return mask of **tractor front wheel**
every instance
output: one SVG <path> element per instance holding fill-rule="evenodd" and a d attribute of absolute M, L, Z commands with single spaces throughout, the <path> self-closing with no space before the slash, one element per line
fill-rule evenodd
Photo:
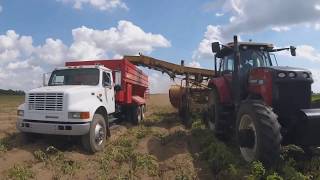
<path fill-rule="evenodd" d="M 271 108 L 266 105 L 261 101 L 255 100 L 247 100 L 241 104 L 237 116 L 236 133 L 239 147 L 242 155 L 245 160 L 250 162 L 255 160 L 259 160 L 267 166 L 269 166 L 273 164 L 279 159 L 280 155 L 281 140 L 282 138 L 280 131 L 280 124 L 278 123 L 277 116 L 272 110 Z"/>

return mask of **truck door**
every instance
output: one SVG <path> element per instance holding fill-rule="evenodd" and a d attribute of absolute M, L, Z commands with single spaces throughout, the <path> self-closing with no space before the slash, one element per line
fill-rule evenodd
<path fill-rule="evenodd" d="M 114 83 L 112 81 L 112 73 L 108 72 L 103 72 L 103 85 L 105 90 L 106 104 L 105 103 L 107 110 L 108 114 L 111 113 L 115 112 L 115 98 L 114 87 L 113 89 Z"/>

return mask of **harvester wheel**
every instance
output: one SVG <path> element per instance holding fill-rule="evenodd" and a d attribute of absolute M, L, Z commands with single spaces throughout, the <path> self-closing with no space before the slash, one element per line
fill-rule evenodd
<path fill-rule="evenodd" d="M 241 104 L 238 112 L 237 117 L 236 131 L 238 144 L 242 155 L 245 160 L 248 161 L 258 160 L 262 162 L 267 166 L 274 164 L 279 158 L 280 154 L 281 141 L 282 137 L 280 131 L 280 124 L 278 123 L 277 116 L 272 110 L 271 108 L 266 105 L 261 101 L 255 100 L 247 100 Z"/>
<path fill-rule="evenodd" d="M 103 115 L 99 114 L 95 114 L 91 123 L 90 129 L 88 133 L 87 134 L 82 136 L 82 142 L 83 146 L 88 152 L 93 153 L 100 151 L 104 148 L 106 141 L 108 133 L 107 130 L 106 121 Z"/>
<path fill-rule="evenodd" d="M 182 96 L 181 102 L 180 104 L 179 113 L 181 120 L 182 124 L 188 128 L 190 128 L 192 126 L 192 122 L 190 110 L 190 103 L 188 101 L 186 96 Z"/>

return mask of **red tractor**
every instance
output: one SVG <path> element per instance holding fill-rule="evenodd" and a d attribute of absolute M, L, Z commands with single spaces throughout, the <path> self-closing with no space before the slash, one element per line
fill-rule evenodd
<path fill-rule="evenodd" d="M 280 147 L 283 145 L 294 144 L 304 147 L 320 146 L 320 109 L 311 109 L 311 85 L 313 82 L 311 72 L 306 69 L 278 66 L 271 53 L 283 50 L 290 50 L 292 56 L 296 56 L 295 47 L 275 49 L 272 44 L 245 42 L 238 42 L 237 36 L 234 36 L 234 42 L 223 45 L 216 42 L 212 44 L 212 50 L 215 55 L 215 77 L 210 80 L 208 85 L 210 89 L 208 100 L 207 117 L 206 124 L 212 129 L 218 137 L 225 138 L 229 136 L 235 132 L 237 141 L 243 158 L 247 161 L 259 160 L 267 165 L 271 165 L 276 162 L 280 155 Z"/>

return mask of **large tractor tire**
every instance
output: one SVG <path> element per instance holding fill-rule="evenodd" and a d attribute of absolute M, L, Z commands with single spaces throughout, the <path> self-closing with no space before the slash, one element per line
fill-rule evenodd
<path fill-rule="evenodd" d="M 238 143 L 241 153 L 244 159 L 249 162 L 256 160 L 258 160 L 265 164 L 266 166 L 270 166 L 276 163 L 280 156 L 280 150 L 282 137 L 280 131 L 281 127 L 277 119 L 277 115 L 273 112 L 271 108 L 263 103 L 262 101 L 254 100 L 247 100 L 241 104 L 237 116 L 236 131 Z"/>
<path fill-rule="evenodd" d="M 191 128 L 192 124 L 192 121 L 190 109 L 190 102 L 188 102 L 188 100 L 186 96 L 182 96 L 180 105 L 179 109 L 179 113 L 182 124 L 187 128 Z"/>
<path fill-rule="evenodd" d="M 212 89 L 209 93 L 208 97 L 208 101 L 207 114 L 206 112 L 207 117 L 205 117 L 205 123 L 207 127 L 208 128 L 212 130 L 219 139 L 226 139 L 227 134 L 227 130 L 224 126 L 222 121 L 226 119 L 222 119 L 221 114 L 222 109 L 219 98 L 219 95 L 216 89 Z M 223 123 L 226 124 L 226 122 Z"/>
<path fill-rule="evenodd" d="M 82 136 L 82 142 L 84 149 L 90 153 L 94 153 L 100 151 L 104 148 L 107 138 L 108 133 L 107 130 L 106 121 L 103 115 L 99 114 L 95 114 L 91 123 L 90 129 L 88 134 Z"/>

